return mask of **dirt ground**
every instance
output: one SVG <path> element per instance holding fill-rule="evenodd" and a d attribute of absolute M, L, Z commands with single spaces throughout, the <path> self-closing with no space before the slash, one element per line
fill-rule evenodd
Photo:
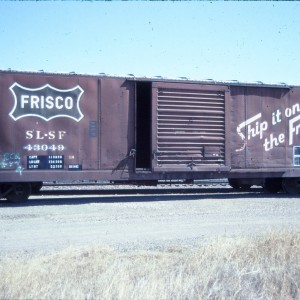
<path fill-rule="evenodd" d="M 150 195 L 136 194 L 123 196 L 91 194 L 87 195 L 43 196 L 31 196 L 27 204 L 12 206 L 0 201 L 0 250 L 1 256 L 14 256 L 26 254 L 46 253 L 63 249 L 68 247 L 101 246 L 109 246 L 122 251 L 139 249 L 156 249 L 168 247 L 192 247 L 221 238 L 234 238 L 252 235 L 261 235 L 276 230 L 300 230 L 300 197 L 283 194 L 272 195 L 256 192 L 252 193 L 214 192 L 207 192 L 199 193 L 163 195 Z"/>

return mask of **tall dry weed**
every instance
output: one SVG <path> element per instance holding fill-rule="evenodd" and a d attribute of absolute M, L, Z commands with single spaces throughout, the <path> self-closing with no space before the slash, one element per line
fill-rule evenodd
<path fill-rule="evenodd" d="M 23 258 L 2 260 L 0 266 L 0 299 L 300 299 L 300 232 L 294 233 L 290 232 L 278 233 L 274 232 L 262 238 L 246 238 L 237 240 L 222 238 L 208 245 L 195 249 L 171 248 L 160 251 L 119 252 L 109 249 L 92 248 L 80 249 L 70 249 L 48 256 L 38 256 L 28 259 Z"/>

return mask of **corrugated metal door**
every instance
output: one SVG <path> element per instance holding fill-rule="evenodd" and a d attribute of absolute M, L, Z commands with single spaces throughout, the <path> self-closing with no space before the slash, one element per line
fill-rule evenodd
<path fill-rule="evenodd" d="M 225 169 L 228 164 L 225 139 L 226 131 L 226 123 L 225 113 L 226 99 L 228 92 L 228 88 L 223 86 L 204 85 L 194 84 L 158 83 L 154 83 L 152 96 L 153 100 L 153 139 L 152 143 L 153 147 L 153 169 L 157 171 L 170 170 L 179 171 L 183 170 L 204 171 L 212 171 Z"/>

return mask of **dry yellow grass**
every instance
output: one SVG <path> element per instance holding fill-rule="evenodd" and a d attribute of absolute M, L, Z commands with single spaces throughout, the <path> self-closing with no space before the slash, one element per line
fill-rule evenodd
<path fill-rule="evenodd" d="M 291 232 L 277 233 L 273 232 L 262 238 L 252 238 L 236 240 L 225 238 L 219 239 L 213 243 L 196 249 L 173 248 L 162 251 L 117 252 L 113 250 L 96 248 L 76 249 L 68 249 L 58 253 L 46 256 L 38 256 L 28 259 L 23 258 L 2 260 L 0 267 L 0 299 L 173 299 L 300 299 L 300 232 Z"/>

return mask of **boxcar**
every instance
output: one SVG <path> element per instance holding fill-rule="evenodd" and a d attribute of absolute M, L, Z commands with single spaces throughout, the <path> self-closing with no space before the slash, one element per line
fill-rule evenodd
<path fill-rule="evenodd" d="M 154 183 L 160 180 L 179 180 L 190 182 L 197 179 L 210 178 L 227 178 L 232 187 L 239 189 L 256 184 L 263 185 L 268 192 L 279 192 L 282 188 L 288 193 L 298 193 L 300 189 L 300 87 L 283 84 L 244 83 L 234 81 L 216 82 L 211 80 L 197 81 L 182 79 L 175 80 L 159 78 L 137 78 L 133 76 L 113 77 L 102 75 L 56 74 L 37 72 L 0 71 L 0 177 L 1 197 L 16 202 L 26 200 L 33 190 L 39 189 L 43 182 L 76 181 L 144 182 Z"/>

